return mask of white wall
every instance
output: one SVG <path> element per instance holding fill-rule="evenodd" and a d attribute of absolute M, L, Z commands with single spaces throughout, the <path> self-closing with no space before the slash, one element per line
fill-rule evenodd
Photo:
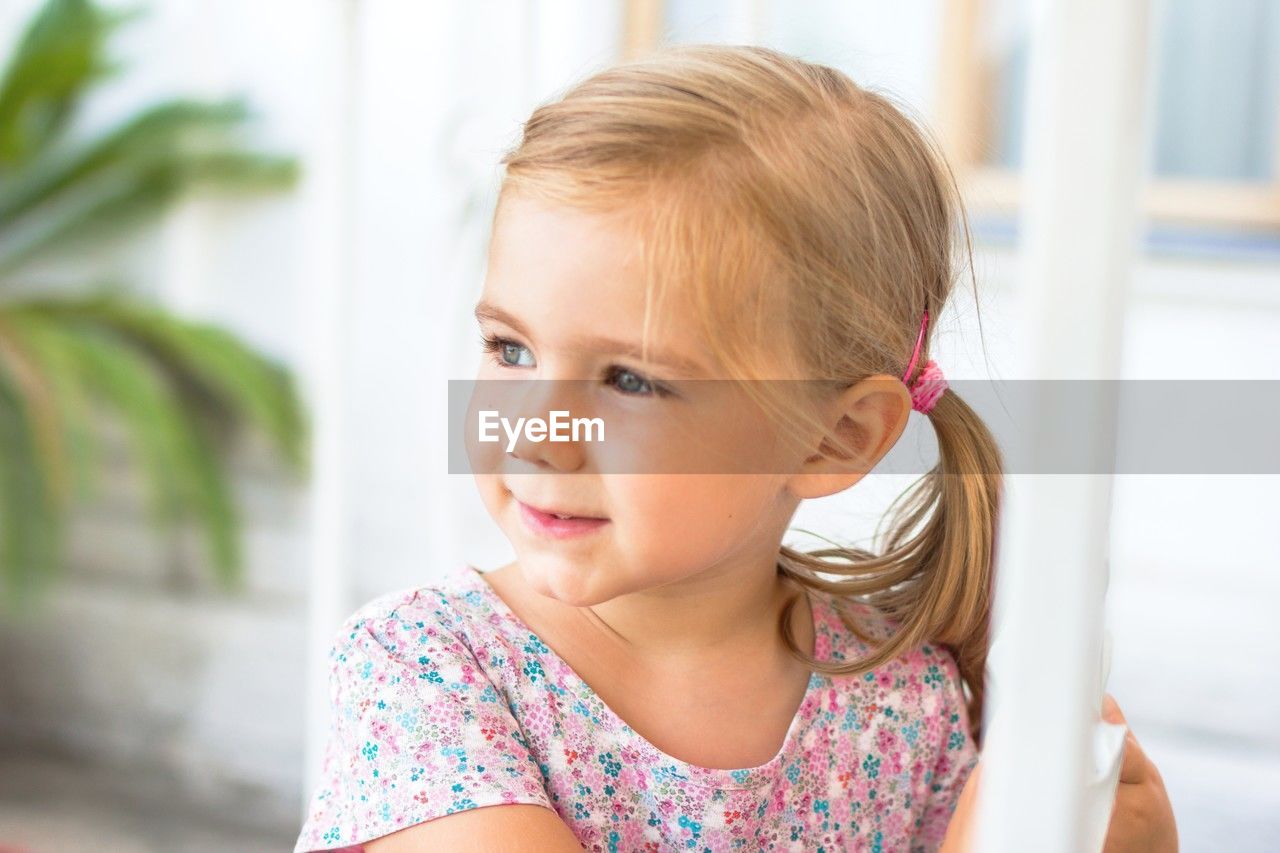
<path fill-rule="evenodd" d="M 479 2 L 465 5 L 383 0 L 361 4 L 357 34 L 354 231 L 349 235 L 354 266 L 344 325 L 347 441 L 344 451 L 350 592 L 345 611 L 394 586 L 420 582 L 488 537 L 489 551 L 502 549 L 480 518 L 458 528 L 449 513 L 457 501 L 476 500 L 469 479 L 447 477 L 442 454 L 446 377 L 466 375 L 474 366 L 473 333 L 464 324 L 479 293 L 488 205 L 496 185 L 498 157 L 537 98 L 612 55 L 618 10 L 600 3 Z M 195 540 L 167 543 L 147 527 L 123 436 L 115 431 L 116 464 L 103 500 L 76 516 L 69 572 L 38 622 L 1 625 L 0 744 L 52 749 L 176 779 L 175 787 L 246 823 L 295 826 L 303 785 L 309 547 L 306 496 L 285 487 L 267 450 L 251 438 L 233 462 L 245 524 L 249 595 L 228 599 L 215 590 Z M 81 133 L 105 129 L 138 107 L 166 95 L 246 93 L 261 118 L 250 137 L 265 147 L 300 155 L 305 169 L 325 162 L 331 92 L 316 89 L 338 58 L 311 0 L 283 2 L 156 0 L 153 14 L 122 31 L 115 54 L 129 58 L 133 71 L 85 104 Z M 110 270 L 184 314 L 218 321 L 295 368 L 305 385 L 325 381 L 308 375 L 315 216 L 302 191 L 260 200 L 191 200 L 132 241 L 95 252 L 82 261 L 45 264 L 40 278 L 75 283 Z M 36 0 L 0 7 L 0 43 L 10 44 Z"/>

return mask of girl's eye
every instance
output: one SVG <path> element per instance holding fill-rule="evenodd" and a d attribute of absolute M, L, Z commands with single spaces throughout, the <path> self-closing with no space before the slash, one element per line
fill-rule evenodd
<path fill-rule="evenodd" d="M 669 391 L 661 386 L 651 382 L 638 374 L 628 369 L 620 367 L 614 367 L 609 370 L 608 378 L 620 391 L 629 396 L 653 396 L 668 397 Z"/>
<path fill-rule="evenodd" d="M 481 342 L 483 350 L 487 353 L 497 355 L 492 361 L 501 366 L 511 367 L 520 366 L 531 366 L 531 364 L 520 365 L 520 351 L 528 353 L 528 349 L 522 345 L 508 339 L 482 335 Z"/>
<path fill-rule="evenodd" d="M 666 397 L 672 393 L 664 387 L 648 380 L 639 374 L 620 366 L 613 366 L 608 369 L 606 380 L 626 396 L 651 396 Z M 533 366 L 532 357 L 527 347 L 505 338 L 482 335 L 481 342 L 483 350 L 493 356 L 492 362 L 501 367 Z M 521 364 L 521 352 L 529 356 L 527 362 Z"/>

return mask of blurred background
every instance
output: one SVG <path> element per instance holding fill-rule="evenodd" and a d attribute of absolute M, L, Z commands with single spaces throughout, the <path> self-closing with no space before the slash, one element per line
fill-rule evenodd
<path fill-rule="evenodd" d="M 291 850 L 325 730 L 323 654 L 340 618 L 377 594 L 426 582 L 457 560 L 492 569 L 512 556 L 465 477 L 449 477 L 444 460 L 446 379 L 472 377 L 479 357 L 470 311 L 480 290 L 499 159 L 533 106 L 604 64 L 671 42 L 757 42 L 831 65 L 906 102 L 943 142 L 965 193 L 975 237 L 977 295 L 963 286 L 937 325 L 937 359 L 951 378 L 1017 377 L 1020 177 L 1027 84 L 1029 0 L 809 0 L 475 0 L 453 3 L 412 0 L 152 0 L 144 6 L 97 0 L 2 0 L 0 10 L 0 562 L 6 605 L 0 616 L 0 850 Z M 1280 570 L 1275 477 L 1118 476 L 1115 483 L 1108 618 L 1114 642 L 1110 685 L 1170 791 L 1185 850 L 1280 851 L 1280 679 L 1274 674 Z M 1280 379 L 1280 4 L 1269 0 L 1152 0 L 1141 230 L 1128 287 L 1121 379 Z M 840 496 L 804 505 L 795 526 L 860 541 L 908 479 L 881 475 Z"/>

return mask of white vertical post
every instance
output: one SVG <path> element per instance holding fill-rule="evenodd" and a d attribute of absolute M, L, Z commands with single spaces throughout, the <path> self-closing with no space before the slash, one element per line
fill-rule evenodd
<path fill-rule="evenodd" d="M 1118 379 L 1121 331 L 1132 250 L 1144 141 L 1147 20 L 1144 0 L 1044 0 L 1033 7 L 1021 226 L 1024 356 L 1015 369 L 1036 381 L 1027 434 L 1045 448 L 1088 445 L 1089 458 L 1101 472 L 1113 463 L 1116 399 L 1113 383 L 1090 383 L 1090 395 L 1073 394 L 1070 417 L 1063 417 L 1067 397 L 1053 379 Z M 1090 788 L 1099 698 L 1111 480 L 1107 475 L 1017 474 L 1007 477 L 1007 499 L 998 542 L 995 637 L 989 666 L 990 688 L 975 850 L 991 853 L 1028 850 L 1061 853 L 1098 850 L 1109 813 L 1094 810 L 1100 787 Z M 1093 434 L 1063 437 L 1054 431 L 1064 422 L 1097 424 Z M 1052 467 L 1053 458 L 1032 461 Z"/>
<path fill-rule="evenodd" d="M 329 717 L 327 654 L 334 634 L 348 609 L 347 515 L 345 501 L 348 490 L 344 446 L 347 301 L 353 274 L 354 131 L 358 33 L 358 0 L 330 0 L 315 5 L 315 13 L 326 19 L 317 29 L 325 43 L 320 56 L 332 58 L 323 66 L 324 78 L 315 82 L 324 100 L 324 138 L 316 144 L 307 162 L 300 191 L 304 216 L 299 245 L 302 273 L 310 307 L 308 360 L 301 384 L 314 424 L 309 517 L 309 604 L 307 646 L 307 713 L 303 784 L 303 809 L 319 777 Z"/>
<path fill-rule="evenodd" d="M 765 14 L 764 0 L 735 0 L 724 37 L 727 42 L 742 44 L 753 44 L 758 42 L 763 35 Z"/>

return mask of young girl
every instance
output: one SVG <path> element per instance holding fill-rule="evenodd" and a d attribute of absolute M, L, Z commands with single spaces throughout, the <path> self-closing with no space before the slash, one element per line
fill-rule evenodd
<path fill-rule="evenodd" d="M 994 540 L 1001 484 L 1000 456 L 989 432 L 929 360 L 929 333 L 954 284 L 959 201 L 943 161 L 895 106 L 833 70 L 758 47 L 684 46 L 599 72 L 533 113 L 506 164 L 478 316 L 487 354 L 479 379 L 577 379 L 575 400 L 625 436 L 621 443 L 517 441 L 468 447 L 483 503 L 511 542 L 517 559 L 494 572 L 458 565 L 430 584 L 382 595 L 357 610 L 340 629 L 331 652 L 333 719 L 322 775 L 295 850 L 496 850 L 519 851 L 937 850 L 944 840 L 977 759 Z M 800 500 L 838 493 L 858 482 L 897 441 L 913 409 L 931 418 L 941 456 L 894 517 L 880 554 L 836 546 L 808 554 L 780 544 Z M 727 416 L 696 379 L 727 379 L 778 427 L 782 440 L 763 440 L 759 422 Z M 704 474 L 709 445 L 726 466 Z"/>

